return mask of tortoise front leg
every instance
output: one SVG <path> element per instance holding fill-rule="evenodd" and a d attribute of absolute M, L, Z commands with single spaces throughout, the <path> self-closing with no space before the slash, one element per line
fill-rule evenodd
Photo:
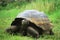
<path fill-rule="evenodd" d="M 27 29 L 29 22 L 29 21 L 25 19 L 23 20 L 22 21 L 21 28 L 20 29 L 20 33 L 24 36 L 28 35 L 27 34 Z"/>
<path fill-rule="evenodd" d="M 33 28 L 29 26 L 27 30 L 27 33 L 31 36 L 37 39 L 38 37 L 39 39 L 39 32 Z"/>

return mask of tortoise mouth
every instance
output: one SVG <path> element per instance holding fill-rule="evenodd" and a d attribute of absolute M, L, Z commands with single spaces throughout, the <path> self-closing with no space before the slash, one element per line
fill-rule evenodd
<path fill-rule="evenodd" d="M 8 29 L 5 31 L 10 34 L 16 35 L 17 34 L 16 30 Z"/>

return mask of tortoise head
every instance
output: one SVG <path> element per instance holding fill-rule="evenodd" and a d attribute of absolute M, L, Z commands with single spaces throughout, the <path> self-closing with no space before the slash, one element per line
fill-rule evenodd
<path fill-rule="evenodd" d="M 6 32 L 10 33 L 8 34 L 12 34 L 16 33 L 17 29 L 16 26 L 11 26 L 11 27 L 6 29 Z"/>

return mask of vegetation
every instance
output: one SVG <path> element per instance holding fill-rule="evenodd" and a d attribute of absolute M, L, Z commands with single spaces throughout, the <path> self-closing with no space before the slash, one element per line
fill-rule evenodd
<path fill-rule="evenodd" d="M 40 37 L 39 40 L 60 40 L 60 0 L 34 0 L 29 2 L 25 1 L 19 2 L 18 0 L 13 2 L 7 3 L 7 5 L 6 6 L 2 6 L 2 3 L 0 6 L 0 40 L 33 40 L 35 39 L 30 37 L 18 35 L 11 35 L 5 32 L 6 28 L 8 28 L 9 27 L 11 23 L 19 12 L 23 12 L 22 11 L 31 9 L 32 10 L 33 9 L 45 12 L 49 18 L 51 22 L 52 22 L 54 26 L 53 25 L 53 30 L 55 34 L 53 36 L 47 35 L 42 35 L 45 37 Z M 6 1 L 7 1 L 8 0 L 6 0 Z"/>

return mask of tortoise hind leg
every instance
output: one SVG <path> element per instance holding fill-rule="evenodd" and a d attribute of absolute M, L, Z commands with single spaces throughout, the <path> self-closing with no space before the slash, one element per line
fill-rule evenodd
<path fill-rule="evenodd" d="M 52 28 L 50 31 L 50 35 L 54 35 L 53 30 L 52 32 Z"/>

